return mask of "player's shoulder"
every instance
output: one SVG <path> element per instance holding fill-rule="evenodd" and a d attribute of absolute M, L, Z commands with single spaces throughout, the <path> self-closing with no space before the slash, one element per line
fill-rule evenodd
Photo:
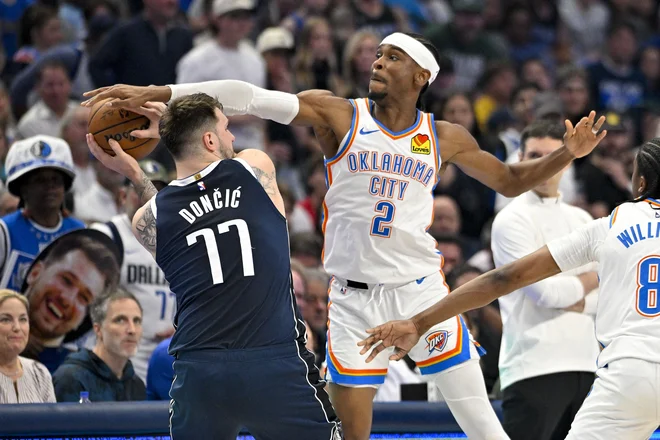
<path fill-rule="evenodd" d="M 260 150 L 256 149 L 245 149 L 238 153 L 235 158 L 246 163 L 253 168 L 258 168 L 268 172 L 274 171 L 275 167 L 273 162 L 269 156 L 264 152 Z"/>

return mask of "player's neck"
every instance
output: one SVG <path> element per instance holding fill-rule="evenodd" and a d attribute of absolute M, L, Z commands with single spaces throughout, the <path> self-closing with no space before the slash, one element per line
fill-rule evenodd
<path fill-rule="evenodd" d="M 406 102 L 394 102 L 391 100 L 388 101 L 374 104 L 372 111 L 372 116 L 391 131 L 398 132 L 405 130 L 413 125 L 417 118 L 417 110 L 413 101 L 412 103 Z M 385 98 L 383 101 L 387 100 L 389 98 Z"/>
<path fill-rule="evenodd" d="M 224 160 L 229 158 L 216 156 L 210 153 L 207 153 L 202 156 L 188 159 L 184 161 L 175 161 L 177 179 L 183 179 L 198 173 L 210 165 L 210 164 L 219 160 Z"/>
<path fill-rule="evenodd" d="M 128 359 L 122 357 L 118 357 L 114 355 L 107 351 L 103 345 L 97 343 L 92 352 L 97 356 L 108 366 L 115 376 L 119 378 L 123 376 L 124 369 L 128 361 Z"/>

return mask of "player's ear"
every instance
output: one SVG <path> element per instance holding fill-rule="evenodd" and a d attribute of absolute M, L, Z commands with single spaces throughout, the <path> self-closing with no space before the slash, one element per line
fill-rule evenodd
<path fill-rule="evenodd" d="M 639 176 L 639 183 L 638 194 L 644 194 L 644 193 L 646 190 L 647 186 L 647 182 L 644 176 Z"/>
<path fill-rule="evenodd" d="M 209 131 L 208 131 L 204 133 L 202 138 L 204 146 L 207 151 L 214 151 L 218 148 L 217 147 L 216 143 L 218 142 L 217 139 L 214 139 L 213 133 Z"/>
<path fill-rule="evenodd" d="M 422 87 L 429 81 L 430 77 L 430 73 L 427 69 L 422 69 L 416 73 L 414 78 L 417 86 Z"/>

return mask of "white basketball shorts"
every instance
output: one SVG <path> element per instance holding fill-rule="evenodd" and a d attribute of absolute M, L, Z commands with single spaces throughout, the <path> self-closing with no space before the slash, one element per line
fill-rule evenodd
<path fill-rule="evenodd" d="M 356 344 L 368 336 L 365 330 L 392 320 L 407 319 L 437 302 L 448 294 L 449 290 L 441 270 L 431 275 L 399 286 L 377 285 L 369 285 L 367 289 L 348 288 L 344 280 L 333 278 L 329 288 L 329 310 L 328 339 L 326 349 L 327 372 L 326 377 L 328 381 L 347 386 L 377 386 L 383 383 L 386 375 L 392 348 L 384 350 L 370 363 L 365 362 L 367 355 L 360 355 L 361 348 Z M 461 317 L 455 317 L 433 327 L 421 337 L 419 342 L 408 354 L 417 364 L 422 374 L 432 374 L 440 372 L 473 358 L 478 358 L 483 349 L 472 339 Z"/>
<path fill-rule="evenodd" d="M 648 439 L 660 424 L 660 364 L 634 359 L 618 359 L 597 370 L 597 376 L 590 393 L 579 410 L 572 424 L 567 440 L 644 440 Z"/>

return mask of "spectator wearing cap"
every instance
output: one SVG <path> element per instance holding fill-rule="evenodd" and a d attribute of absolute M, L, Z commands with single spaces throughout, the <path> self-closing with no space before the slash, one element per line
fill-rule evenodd
<path fill-rule="evenodd" d="M 485 0 L 452 0 L 452 7 L 455 15 L 453 21 L 445 25 L 431 27 L 424 33 L 440 52 L 449 56 L 453 63 L 456 76 L 456 89 L 462 91 L 472 91 L 485 71 L 487 64 L 493 61 L 505 60 L 508 56 L 507 48 L 484 30 L 484 21 L 483 14 L 485 6 Z"/>
<path fill-rule="evenodd" d="M 202 42 L 183 57 L 177 67 L 177 83 L 190 83 L 217 80 L 242 80 L 259 87 L 266 87 L 266 66 L 263 58 L 247 38 L 254 27 L 256 5 L 255 0 L 214 0 L 212 8 L 213 23 L 216 29 L 215 38 Z M 264 122 L 253 116 L 243 115 L 229 117 L 235 139 L 234 147 L 237 151 L 247 148 L 265 149 Z"/>
<path fill-rule="evenodd" d="M 7 177 L 7 185 L 9 192 L 20 199 L 19 210 L 0 219 L 0 287 L 20 291 L 27 271 L 39 252 L 51 242 L 61 235 L 72 230 L 83 228 L 84 224 L 79 220 L 69 216 L 63 208 L 65 194 L 71 187 L 75 174 L 70 149 L 67 143 L 61 139 L 41 135 L 15 142 L 9 150 L 6 161 Z"/>
<path fill-rule="evenodd" d="M 43 66 L 54 61 L 60 62 L 66 67 L 71 83 L 71 96 L 82 99 L 83 93 L 94 88 L 89 72 L 88 66 L 90 56 L 94 53 L 103 37 L 116 23 L 115 18 L 110 15 L 103 15 L 91 17 L 87 24 L 87 35 L 84 42 L 73 44 L 62 44 L 47 51 L 41 57 L 19 73 L 12 82 L 10 91 L 11 95 L 11 101 L 15 114 L 22 115 L 33 104 L 36 99 L 31 93 L 38 80 L 39 73 Z"/>
<path fill-rule="evenodd" d="M 119 286 L 136 297 L 144 312 L 142 337 L 136 354 L 132 359 L 133 366 L 137 375 L 144 381 L 148 381 L 147 370 L 150 356 L 159 343 L 172 335 L 174 331 L 173 322 L 176 305 L 175 296 L 169 289 L 169 285 L 153 257 L 137 240 L 132 233 L 131 222 L 135 213 L 141 205 L 138 194 L 132 184 L 126 181 L 124 207 L 124 212 L 114 216 L 106 223 L 94 223 L 89 227 L 99 230 L 112 238 L 123 256 Z M 139 162 L 141 169 L 158 190 L 164 188 L 170 181 L 165 166 L 152 160 L 144 160 Z"/>
<path fill-rule="evenodd" d="M 146 86 L 153 84 L 160 85 L 176 83 L 176 66 L 180 59 L 193 47 L 193 35 L 189 29 L 178 24 L 177 17 L 179 4 L 178 0 L 144 0 L 144 12 L 125 23 L 111 30 L 91 58 L 89 64 L 89 70 L 92 81 L 96 87 L 108 86 L 118 83 Z"/>
<path fill-rule="evenodd" d="M 51 60 L 42 64 L 38 74 L 36 86 L 39 99 L 20 119 L 17 126 L 16 139 L 23 139 L 38 135 L 45 135 L 55 137 L 59 136 L 61 122 L 68 110 L 78 107 L 79 103 L 70 99 L 71 89 L 71 83 L 68 69 L 61 61 Z"/>
<path fill-rule="evenodd" d="M 76 178 L 72 187 L 72 193 L 76 195 L 81 195 L 94 187 L 97 180 L 96 172 L 92 162 L 92 157 L 86 142 L 86 135 L 89 131 L 88 126 L 88 122 L 90 111 L 89 107 L 78 106 L 66 113 L 61 124 L 61 132 L 60 137 L 68 143 L 71 149 Z"/>
<path fill-rule="evenodd" d="M 631 121 L 614 112 L 605 113 L 606 120 L 603 128 L 608 131 L 606 138 L 599 145 L 587 158 L 580 170 L 580 177 L 590 213 L 596 218 L 608 216 L 616 206 L 632 198 L 632 183 L 630 179 L 633 153 L 633 134 Z"/>
<path fill-rule="evenodd" d="M 613 25 L 608 32 L 606 43 L 606 51 L 598 62 L 588 68 L 591 89 L 590 92 L 592 100 L 597 110 L 610 110 L 620 113 L 624 113 L 631 109 L 641 106 L 646 94 L 646 80 L 641 72 L 634 63 L 635 57 L 638 50 L 638 43 L 636 31 L 633 25 L 627 22 L 620 22 Z"/>

